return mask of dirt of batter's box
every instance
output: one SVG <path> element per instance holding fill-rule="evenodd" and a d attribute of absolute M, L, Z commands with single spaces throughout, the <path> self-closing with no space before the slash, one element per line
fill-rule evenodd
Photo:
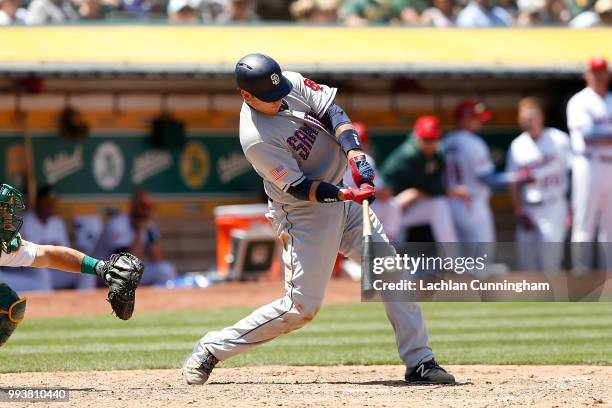
<path fill-rule="evenodd" d="M 348 366 L 314 367 L 259 366 L 253 367 L 215 369 L 209 383 L 203 386 L 188 386 L 181 379 L 179 370 L 158 370 L 34 373 L 0 374 L 0 387 L 66 387 L 70 389 L 68 403 L 54 403 L 53 407 L 118 407 L 122 408 L 143 407 L 147 408 L 200 406 L 211 407 L 424 407 L 520 407 L 528 406 L 547 407 L 612 407 L 612 367 L 590 366 L 451 366 L 447 367 L 459 380 L 458 386 L 406 386 L 402 380 L 404 371 L 402 366 Z M 10 404 L 11 407 L 32 406 L 27 404 Z"/>
<path fill-rule="evenodd" d="M 195 310 L 218 309 L 229 307 L 257 307 L 268 303 L 284 295 L 284 283 L 279 280 L 259 282 L 237 282 L 215 285 L 207 288 L 187 289 L 168 289 L 149 287 L 137 288 L 135 313 L 150 311 L 175 310 Z M 28 306 L 27 317 L 53 317 L 110 314 L 112 309 L 106 300 L 107 290 L 99 289 L 94 291 L 81 291 L 67 290 L 43 293 L 39 292 L 26 293 L 28 300 Z M 325 304 L 342 304 L 360 302 L 360 283 L 346 279 L 334 279 L 329 282 L 324 301 Z"/>

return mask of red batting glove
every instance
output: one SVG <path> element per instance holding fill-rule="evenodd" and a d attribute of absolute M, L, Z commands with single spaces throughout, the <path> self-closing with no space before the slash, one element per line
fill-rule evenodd
<path fill-rule="evenodd" d="M 375 190 L 373 186 L 369 184 L 364 184 L 358 188 L 351 188 L 341 189 L 345 201 L 351 200 L 356 202 L 362 204 L 364 200 L 369 199 L 370 202 L 374 200 L 374 196 Z"/>
<path fill-rule="evenodd" d="M 352 176 L 354 181 L 357 186 L 361 186 L 363 184 L 369 184 L 373 185 L 373 181 L 375 177 L 374 170 L 371 164 L 367 160 L 366 154 L 358 154 L 348 160 L 351 170 Z"/>

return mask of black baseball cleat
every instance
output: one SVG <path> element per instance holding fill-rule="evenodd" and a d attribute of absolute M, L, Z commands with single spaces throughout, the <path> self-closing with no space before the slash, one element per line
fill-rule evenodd
<path fill-rule="evenodd" d="M 422 363 L 413 369 L 407 368 L 405 376 L 405 382 L 412 384 L 454 384 L 455 380 L 454 376 L 448 373 L 432 358 L 432 359 Z"/>

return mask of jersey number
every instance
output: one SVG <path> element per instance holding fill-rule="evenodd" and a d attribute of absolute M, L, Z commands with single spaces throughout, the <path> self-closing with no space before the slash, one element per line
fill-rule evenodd
<path fill-rule="evenodd" d="M 318 84 L 312 80 L 307 78 L 305 78 L 304 81 L 304 85 L 310 88 L 315 91 L 321 91 L 323 88 Z"/>

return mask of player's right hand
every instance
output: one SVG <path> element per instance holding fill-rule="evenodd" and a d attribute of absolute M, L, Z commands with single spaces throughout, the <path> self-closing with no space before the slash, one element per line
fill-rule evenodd
<path fill-rule="evenodd" d="M 368 199 L 371 203 L 374 199 L 375 190 L 373 186 L 369 184 L 363 184 L 358 188 L 350 188 L 340 189 L 340 198 L 344 201 L 354 201 L 360 204 L 362 204 L 364 200 Z"/>

